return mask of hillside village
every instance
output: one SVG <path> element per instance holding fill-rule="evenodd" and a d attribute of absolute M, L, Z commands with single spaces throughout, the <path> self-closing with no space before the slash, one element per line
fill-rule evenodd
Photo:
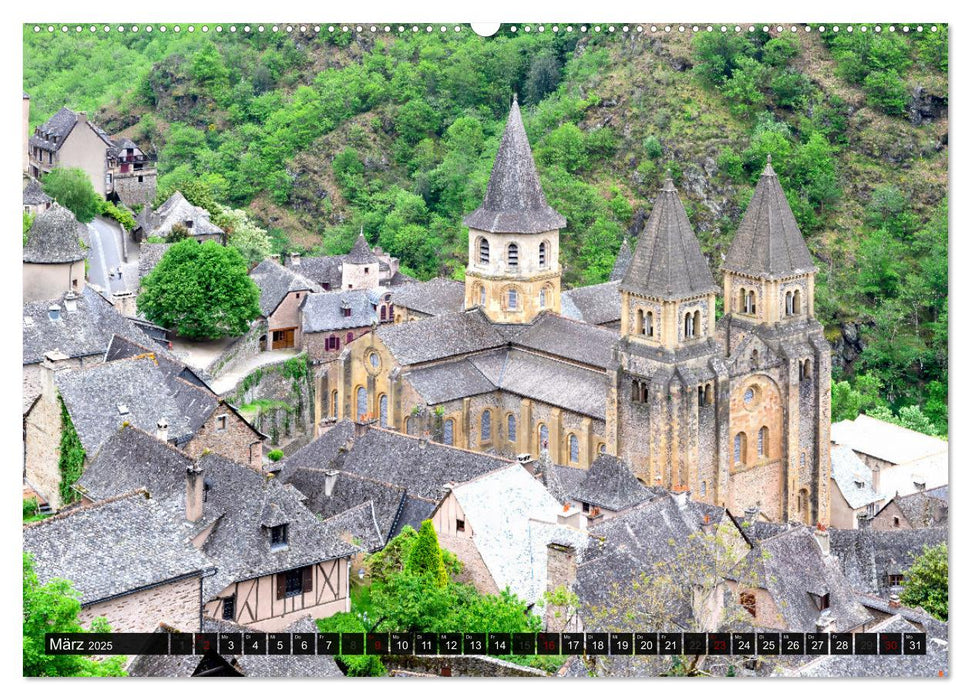
<path fill-rule="evenodd" d="M 887 658 L 794 656 L 700 657 L 689 660 L 695 674 L 757 676 L 936 675 L 947 666 L 947 623 L 901 601 L 904 578 L 925 547 L 948 542 L 948 442 L 867 415 L 831 424 L 831 349 L 814 314 L 816 268 L 769 159 L 717 279 L 713 278 L 675 185 L 668 177 L 637 240 L 625 241 L 607 283 L 562 289 L 558 233 L 570 223 L 546 202 L 515 95 L 511 107 L 483 202 L 461 222 L 470 232 L 465 280 L 412 278 L 362 231 L 346 255 L 271 255 L 247 268 L 258 293 L 258 313 L 239 336 L 196 342 L 146 319 L 135 299 L 176 242 L 156 242 L 179 227 L 187 239 L 227 246 L 227 236 L 208 211 L 176 192 L 155 209 L 155 161 L 129 139 L 114 138 L 66 105 L 26 138 L 23 212 L 33 215 L 23 254 L 23 487 L 38 514 L 22 533 L 40 583 L 67 578 L 79 595 L 82 625 L 102 616 L 115 632 L 314 632 L 336 615 L 355 613 L 404 540 L 432 528 L 454 578 L 484 596 L 513 595 L 526 631 L 683 631 L 924 632 L 928 654 Z M 633 676 L 670 673 L 670 658 L 582 655 L 558 657 L 554 666 L 485 657 L 381 658 L 388 675 Z M 341 677 L 350 671 L 345 658 L 224 656 L 128 658 L 131 676 L 239 675 Z M 131 232 L 102 217 L 87 225 L 43 192 L 43 176 L 54 167 L 81 167 L 98 193 L 124 207 L 140 206 Z"/>

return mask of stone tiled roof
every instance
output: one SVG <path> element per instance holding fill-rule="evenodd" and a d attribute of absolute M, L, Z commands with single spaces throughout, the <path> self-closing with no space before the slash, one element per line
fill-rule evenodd
<path fill-rule="evenodd" d="M 831 438 L 834 443 L 847 446 L 858 452 L 876 457 L 894 464 L 900 464 L 948 452 L 948 445 L 947 441 L 862 414 L 855 419 L 837 422 L 832 425 Z"/>
<path fill-rule="evenodd" d="M 771 164 L 768 161 L 736 233 L 723 265 L 724 270 L 765 278 L 778 278 L 814 272 L 816 268 Z"/>
<path fill-rule="evenodd" d="M 339 532 L 324 524 L 303 505 L 300 493 L 293 488 L 213 453 L 206 453 L 196 462 L 202 469 L 204 482 L 210 485 L 203 506 L 203 518 L 196 527 L 205 527 L 215 522 L 211 533 L 202 545 L 202 551 L 217 567 L 217 573 L 204 581 L 204 598 L 212 599 L 229 584 L 350 555 L 357 549 L 342 540 Z M 288 547 L 271 550 L 269 527 L 263 523 L 287 522 Z M 185 490 L 166 499 L 165 506 L 174 520 L 185 524 Z"/>
<path fill-rule="evenodd" d="M 62 107 L 42 125 L 36 129 L 34 134 L 29 139 L 30 145 L 36 145 L 49 150 L 57 151 L 62 146 L 67 135 L 72 131 L 78 120 L 78 115 L 66 107 Z"/>
<path fill-rule="evenodd" d="M 587 536 L 585 532 L 557 524 L 557 516 L 562 510 L 561 504 L 547 492 L 543 485 L 518 464 L 511 464 L 456 486 L 452 490 L 473 532 L 472 539 L 499 590 L 507 588 L 531 604 L 540 599 L 546 588 L 546 561 L 547 545 L 552 541 L 571 543 L 579 550 L 586 546 Z"/>
<path fill-rule="evenodd" d="M 299 263 L 295 263 L 292 257 L 286 260 L 286 267 L 302 275 L 325 288 L 334 289 L 340 289 L 342 282 L 342 272 L 341 267 L 344 256 L 331 256 L 309 257 L 301 256 Z"/>
<path fill-rule="evenodd" d="M 307 294 L 301 307 L 302 329 L 304 333 L 324 332 L 352 328 L 368 327 L 378 319 L 375 308 L 366 290 L 350 290 Z M 350 308 L 350 316 L 344 316 L 344 308 Z"/>
<path fill-rule="evenodd" d="M 372 552 L 382 548 L 387 540 L 380 530 L 376 518 L 373 504 L 370 500 L 350 508 L 326 520 L 324 523 L 339 533 L 347 541 L 356 546 L 363 552 Z"/>
<path fill-rule="evenodd" d="M 821 613 L 812 596 L 829 595 L 829 609 L 834 620 L 836 632 L 852 630 L 870 620 L 871 616 L 858 601 L 851 584 L 834 560 L 823 555 L 814 535 L 808 527 L 798 527 L 759 542 L 737 566 L 729 578 L 739 581 L 742 585 L 760 587 L 769 591 L 782 618 L 782 628 L 796 631 L 816 631 L 815 623 Z"/>
<path fill-rule="evenodd" d="M 850 448 L 834 445 L 831 450 L 831 474 L 848 506 L 854 510 L 875 502 L 882 500 L 882 496 L 874 490 L 871 471 Z"/>
<path fill-rule="evenodd" d="M 465 289 L 464 283 L 444 278 L 437 278 L 424 282 L 418 282 L 400 285 L 393 289 L 392 302 L 397 307 L 403 307 L 413 311 L 431 316 L 436 316 L 449 313 L 459 312 L 464 309 Z"/>
<path fill-rule="evenodd" d="M 576 288 L 561 293 L 561 309 L 563 305 L 563 299 L 569 299 L 572 309 L 576 309 L 577 317 L 569 314 L 564 311 L 563 315 L 593 325 L 600 325 L 619 321 L 621 314 L 621 302 L 619 288 L 620 281 L 611 281 L 605 283 Z"/>
<path fill-rule="evenodd" d="M 434 405 L 460 398 L 478 395 L 496 390 L 496 385 L 484 376 L 474 363 L 466 359 L 428 366 L 407 372 L 403 376 L 429 405 Z"/>
<path fill-rule="evenodd" d="M 830 529 L 830 551 L 837 559 L 844 574 L 854 588 L 861 592 L 884 596 L 891 592 L 887 576 L 903 574 L 923 551 L 924 546 L 934 546 L 948 540 L 948 529 L 944 527 L 914 529 L 874 530 L 870 528 L 847 530 Z"/>
<path fill-rule="evenodd" d="M 547 204 L 534 163 L 531 150 L 522 120 L 518 102 L 514 99 L 494 163 L 484 200 L 481 206 L 463 219 L 463 224 L 469 228 L 496 233 L 540 233 L 566 227 L 566 219 Z"/>
<path fill-rule="evenodd" d="M 462 313 L 444 315 L 407 323 L 385 325 L 375 332 L 401 365 L 410 365 L 503 346 L 506 341 L 481 312 L 476 310 Z"/>
<path fill-rule="evenodd" d="M 158 502 L 141 491 L 67 511 L 60 515 L 24 527 L 24 550 L 34 556 L 36 572 L 42 585 L 55 577 L 69 579 L 79 594 L 83 605 L 182 577 L 198 574 L 211 567 L 211 562 L 194 547 L 174 523 L 166 517 Z M 158 620 L 145 620 L 146 624 L 156 624 Z"/>
<path fill-rule="evenodd" d="M 422 498 L 412 494 L 406 494 L 405 498 L 395 524 L 390 532 L 389 539 L 399 535 L 404 527 L 409 526 L 418 531 L 425 520 L 430 519 L 438 503 L 437 499 Z"/>
<path fill-rule="evenodd" d="M 617 331 L 580 322 L 550 313 L 540 315 L 535 321 L 513 337 L 512 344 L 601 368 L 606 368 L 611 360 L 613 346 L 619 336 Z"/>
<path fill-rule="evenodd" d="M 499 387 L 506 391 L 603 420 L 606 414 L 606 401 L 605 380 L 602 373 L 560 361 L 517 350 L 510 350 L 502 370 Z M 474 357 L 470 359 L 475 365 L 478 359 Z"/>
<path fill-rule="evenodd" d="M 195 237 L 210 234 L 224 234 L 223 230 L 210 221 L 210 213 L 204 208 L 192 205 L 180 192 L 176 191 L 172 196 L 150 215 L 149 220 L 152 229 L 146 231 L 147 236 L 167 236 L 176 224 L 185 225 L 186 220 L 192 222 L 191 228 L 187 228 L 190 235 Z"/>
<path fill-rule="evenodd" d="M 357 265 L 375 264 L 379 262 L 378 258 L 373 252 L 362 234 L 359 234 L 351 250 L 346 256 L 346 262 Z"/>
<path fill-rule="evenodd" d="M 279 305 L 288 294 L 295 291 L 322 292 L 322 288 L 314 282 L 270 259 L 265 259 L 250 271 L 250 276 L 260 291 L 260 306 L 261 314 L 265 317 L 272 315 Z"/>
<path fill-rule="evenodd" d="M 80 243 L 80 236 L 84 228 L 77 220 L 71 211 L 55 203 L 47 210 L 38 214 L 27 234 L 27 241 L 23 248 L 23 259 L 24 263 L 59 264 L 75 262 L 85 259 L 86 254 Z"/>
<path fill-rule="evenodd" d="M 897 496 L 893 500 L 913 527 L 918 528 L 946 525 L 948 520 L 948 512 L 947 487 L 941 489 L 919 492 L 905 496 Z M 943 490 L 943 498 L 941 494 Z"/>
<path fill-rule="evenodd" d="M 167 387 L 165 377 L 153 359 L 147 357 L 114 361 L 84 369 L 58 372 L 55 376 L 56 386 L 65 404 L 86 453 L 92 456 L 126 422 L 139 428 L 154 433 L 160 420 L 168 422 L 170 438 L 180 444 L 189 440 L 194 432 L 193 422 L 195 415 L 187 415 L 185 407 L 178 402 Z"/>
<path fill-rule="evenodd" d="M 609 278 L 610 281 L 619 281 L 623 279 L 631 263 L 633 256 L 628 239 L 625 237 L 623 242 L 615 259 L 615 263 Z"/>
<path fill-rule="evenodd" d="M 631 507 L 651 498 L 653 494 L 634 476 L 630 469 L 623 461 L 612 455 L 601 454 L 592 463 L 583 481 L 578 484 L 570 494 L 576 500 L 613 511 L 618 511 Z"/>
<path fill-rule="evenodd" d="M 104 443 L 77 483 L 78 488 L 91 500 L 99 500 L 138 489 L 143 488 L 155 499 L 167 498 L 185 489 L 186 471 L 192 464 L 192 460 L 184 453 L 173 446 L 138 428 L 127 426 L 121 428 Z"/>
<path fill-rule="evenodd" d="M 631 263 L 620 285 L 620 289 L 645 296 L 669 300 L 719 292 L 715 283 L 672 180 L 668 178 L 654 205 L 650 216 L 636 246 Z"/>
<path fill-rule="evenodd" d="M 23 190 L 23 204 L 35 206 L 49 203 L 54 201 L 43 190 L 40 182 L 34 178 L 30 178 Z"/>
<path fill-rule="evenodd" d="M 947 641 L 936 639 L 929 635 L 926 647 L 928 653 L 921 655 L 857 655 L 823 656 L 815 659 L 795 670 L 791 675 L 801 677 L 829 678 L 834 677 L 856 678 L 873 677 L 900 678 L 939 677 L 940 672 L 949 673 L 949 653 Z M 917 631 L 916 627 L 897 614 L 866 630 L 872 633 L 904 633 Z"/>
<path fill-rule="evenodd" d="M 209 658 L 199 655 L 143 655 L 135 657 L 128 669 L 128 675 L 132 677 L 182 678 L 191 677 L 205 660 L 223 663 L 243 676 L 261 678 L 303 677 L 318 678 L 343 676 L 333 657 L 324 655 L 228 655 L 219 656 L 213 653 Z M 255 631 L 251 628 L 226 621 L 205 618 L 203 622 L 203 633 L 243 633 Z M 314 620 L 309 615 L 284 628 L 286 633 L 314 633 L 318 631 Z M 161 632 L 172 631 L 167 628 L 160 628 Z"/>
<path fill-rule="evenodd" d="M 157 265 L 166 252 L 173 244 L 167 243 L 142 243 L 140 247 L 139 260 L 138 264 L 139 278 L 143 278 L 151 272 Z"/>

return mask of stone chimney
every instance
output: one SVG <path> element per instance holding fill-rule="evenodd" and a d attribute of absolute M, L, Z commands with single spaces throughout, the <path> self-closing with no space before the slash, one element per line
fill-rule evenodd
<path fill-rule="evenodd" d="M 64 297 L 64 306 L 66 312 L 72 313 L 77 311 L 77 301 L 78 295 L 73 292 L 69 291 Z"/>
<path fill-rule="evenodd" d="M 565 504 L 562 511 L 557 514 L 557 524 L 566 526 L 581 530 L 586 530 L 587 520 L 581 509 L 571 504 Z"/>
<path fill-rule="evenodd" d="M 871 524 L 872 518 L 865 512 L 861 512 L 857 514 L 857 528 L 860 530 L 865 530 L 869 529 Z"/>
<path fill-rule="evenodd" d="M 157 423 L 156 431 L 156 435 L 157 439 L 163 442 L 168 442 L 168 424 L 166 418 L 161 418 Z"/>
<path fill-rule="evenodd" d="M 745 521 L 752 524 L 755 523 L 759 513 L 758 507 L 750 506 L 744 510 Z"/>
<path fill-rule="evenodd" d="M 576 550 L 574 546 L 569 544 L 550 542 L 547 546 L 547 590 L 552 592 L 561 585 L 568 590 L 572 590 L 576 580 L 577 571 Z"/>
<path fill-rule="evenodd" d="M 301 253 L 292 253 L 290 257 L 290 262 L 292 266 L 300 266 L 301 262 Z"/>
<path fill-rule="evenodd" d="M 357 438 L 364 436 L 368 431 L 368 424 L 355 421 L 353 425 L 354 425 L 354 437 Z"/>
<path fill-rule="evenodd" d="M 85 111 L 78 111 L 77 114 L 78 123 L 79 123 L 83 124 L 87 122 L 87 115 Z"/>
<path fill-rule="evenodd" d="M 332 496 L 339 472 L 338 470 L 332 469 L 325 471 L 324 490 L 325 497 L 329 498 Z"/>
<path fill-rule="evenodd" d="M 825 609 L 820 615 L 815 624 L 817 632 L 824 633 L 830 633 L 835 631 L 835 625 L 836 621 L 830 609 Z"/>
<path fill-rule="evenodd" d="M 190 522 L 197 522 L 202 518 L 204 505 L 204 486 L 203 469 L 197 465 L 192 465 L 186 468 L 186 519 Z"/>
<path fill-rule="evenodd" d="M 896 593 L 890 594 L 889 603 L 890 608 L 900 608 L 901 606 L 900 596 Z"/>
<path fill-rule="evenodd" d="M 58 351 L 53 351 L 45 354 L 45 359 L 39 364 L 40 374 L 41 395 L 48 399 L 52 400 L 56 398 L 57 394 L 55 379 L 56 374 L 67 367 L 65 360 L 69 358 Z"/>
<path fill-rule="evenodd" d="M 822 525 L 818 525 L 814 531 L 817 542 L 823 554 L 824 555 L 828 556 L 830 552 L 830 539 L 828 531 Z"/>

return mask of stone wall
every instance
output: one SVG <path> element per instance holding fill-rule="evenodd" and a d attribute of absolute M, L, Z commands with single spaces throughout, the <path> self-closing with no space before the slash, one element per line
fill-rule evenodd
<path fill-rule="evenodd" d="M 267 325 L 265 319 L 254 322 L 246 333 L 238 338 L 211 363 L 206 369 L 213 378 L 217 378 L 223 374 L 232 370 L 237 366 L 256 355 L 260 353 L 260 337 L 267 335 Z"/>
<path fill-rule="evenodd" d="M 157 173 L 154 169 L 123 173 L 114 172 L 113 176 L 115 192 L 123 203 L 128 206 L 133 206 L 139 204 L 151 204 L 154 200 L 156 195 Z"/>
<path fill-rule="evenodd" d="M 52 389 L 50 394 L 43 393 L 25 418 L 24 475 L 28 483 L 41 495 L 46 498 L 52 509 L 57 510 L 62 504 L 59 490 L 61 479 L 59 465 L 62 424 L 60 404 Z"/>
<path fill-rule="evenodd" d="M 201 456 L 205 449 L 240 463 L 245 464 L 258 471 L 262 470 L 262 438 L 237 413 L 221 402 L 184 448 L 185 453 L 194 458 Z"/>
<path fill-rule="evenodd" d="M 256 429 L 268 436 L 270 445 L 274 447 L 288 444 L 293 440 L 313 435 L 314 424 L 315 382 L 308 366 L 301 364 L 306 356 L 301 355 L 285 361 L 260 367 L 243 379 L 232 393 L 226 396 L 227 401 L 241 410 Z M 306 373 L 295 378 L 292 371 L 298 367 L 302 371 L 306 367 Z"/>
<path fill-rule="evenodd" d="M 87 626 L 97 617 L 105 617 L 110 625 L 112 632 L 153 632 L 162 621 L 183 632 L 200 632 L 200 599 L 201 577 L 195 576 L 169 583 L 82 608 L 79 617 L 81 624 Z"/>

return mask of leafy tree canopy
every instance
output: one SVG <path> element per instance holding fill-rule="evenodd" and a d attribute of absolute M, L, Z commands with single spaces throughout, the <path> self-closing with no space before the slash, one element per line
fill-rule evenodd
<path fill-rule="evenodd" d="M 90 222 L 97 214 L 101 213 L 101 198 L 95 191 L 86 172 L 79 168 L 54 168 L 51 172 L 45 175 L 42 180 L 42 185 L 45 192 L 60 204 L 73 212 L 78 221 L 85 223 Z"/>
<path fill-rule="evenodd" d="M 910 569 L 905 572 L 904 585 L 901 601 L 906 605 L 920 607 L 944 622 L 948 619 L 948 548 L 946 542 L 933 547 L 925 547 L 921 556 L 916 559 Z"/>
<path fill-rule="evenodd" d="M 249 327 L 250 322 L 259 316 L 259 290 L 247 273 L 246 263 L 237 249 L 220 245 L 214 241 L 199 243 L 193 240 L 183 240 L 168 249 L 156 267 L 143 281 L 143 291 L 138 298 L 138 308 L 152 322 L 174 330 L 179 335 L 194 339 L 213 339 L 244 334 Z"/>

